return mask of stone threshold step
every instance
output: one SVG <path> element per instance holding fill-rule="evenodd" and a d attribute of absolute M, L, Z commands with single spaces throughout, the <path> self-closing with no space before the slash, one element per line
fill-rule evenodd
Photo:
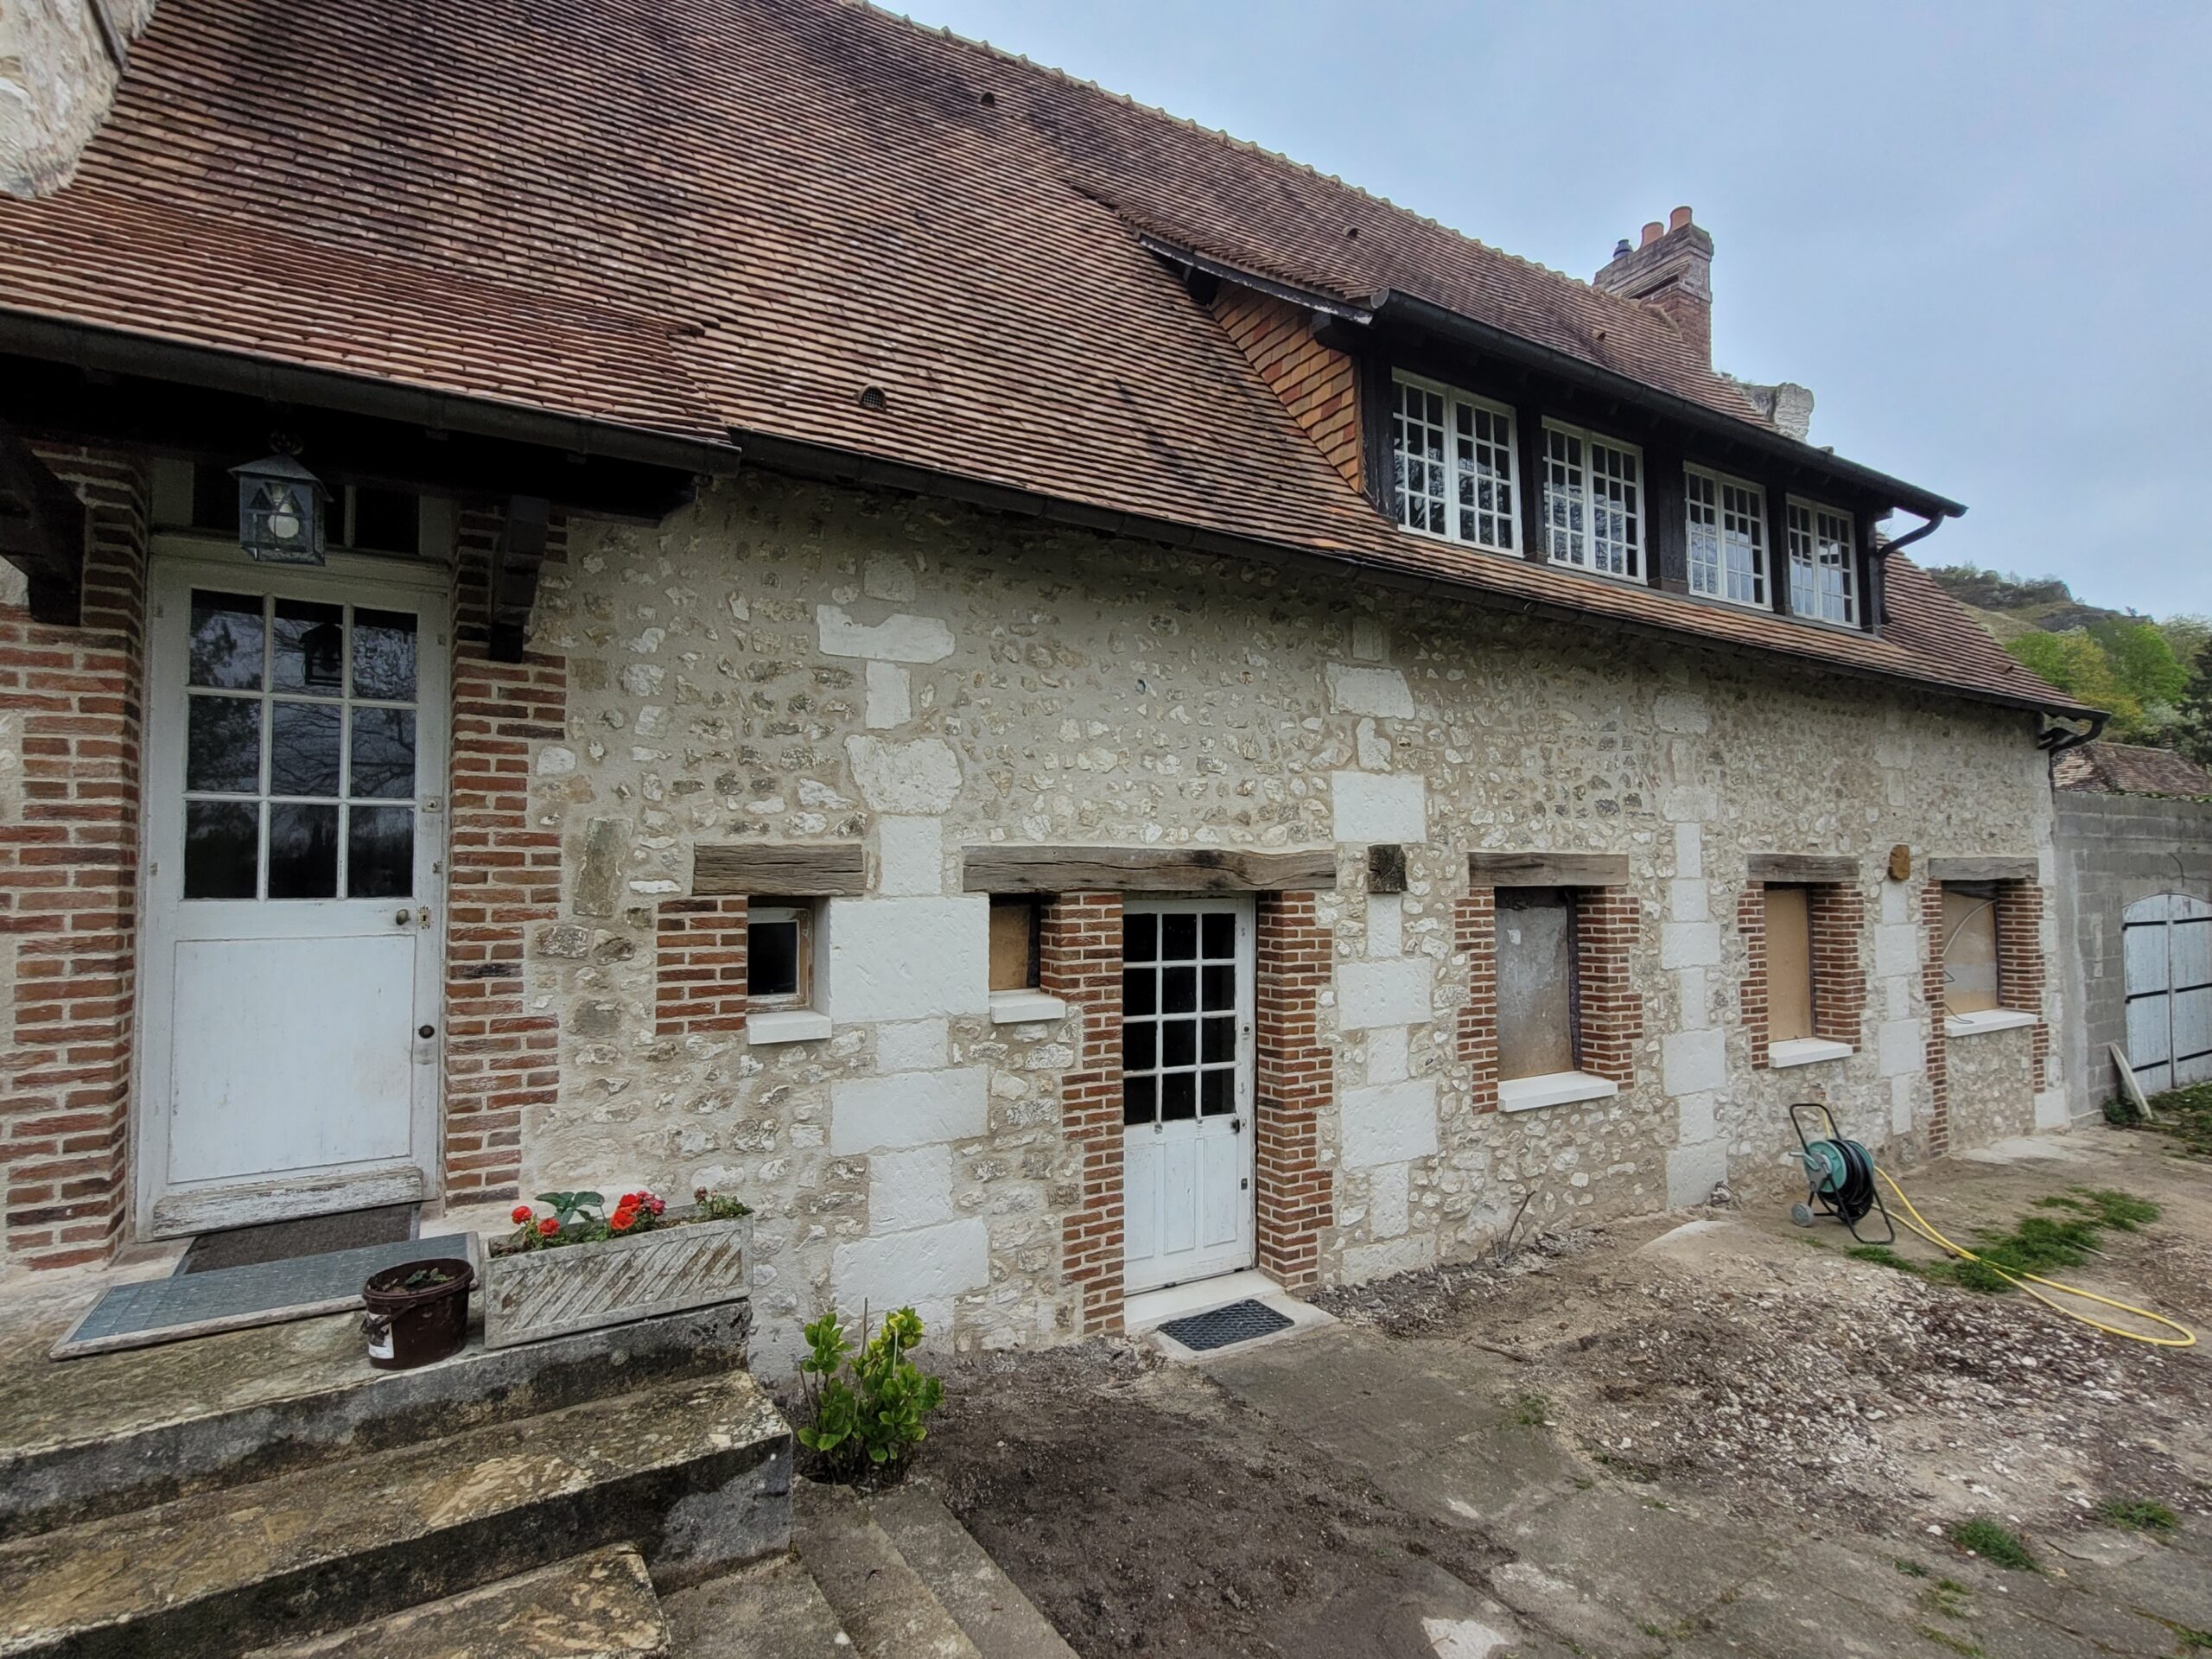
<path fill-rule="evenodd" d="M 245 1659 L 505 1659 L 511 1656 L 543 1656 L 545 1659 L 663 1659 L 672 1652 L 669 1628 L 641 1555 L 630 1545 L 617 1545 L 320 1637 L 255 1650 Z"/>
<path fill-rule="evenodd" d="M 677 1659 L 855 1659 L 856 1649 L 813 1578 L 794 1555 L 786 1554 L 747 1564 L 735 1571 L 667 1596 L 663 1605 Z"/>
<path fill-rule="evenodd" d="M 202 1491 L 255 1482 L 301 1468 L 568 1408 L 657 1383 L 721 1376 L 744 1366 L 752 1313 L 741 1301 L 499 1351 L 484 1350 L 478 1337 L 450 1360 L 398 1373 L 368 1366 L 355 1314 L 214 1336 L 162 1347 L 19 1368 L 0 1360 L 0 1541 L 165 1503 Z"/>
<path fill-rule="evenodd" d="M 749 1374 L 673 1382 L 273 1478 L 0 1544 L 0 1655 L 8 1659 L 219 1659 L 251 1648 L 317 1635 L 498 1580 L 609 1542 L 636 1543 L 658 1584 L 675 1588 L 789 1544 L 791 1436 L 772 1402 Z"/>
<path fill-rule="evenodd" d="M 980 1659 L 979 1649 L 908 1563 L 855 1493 L 847 1487 L 800 1480 L 794 1486 L 792 1498 L 794 1541 L 800 1558 L 863 1659 Z"/>
<path fill-rule="evenodd" d="M 912 1569 L 960 1626 L 982 1659 L 1077 1659 L 1071 1647 L 923 1480 L 910 1480 L 907 1484 L 867 1499 L 867 1509 Z"/>

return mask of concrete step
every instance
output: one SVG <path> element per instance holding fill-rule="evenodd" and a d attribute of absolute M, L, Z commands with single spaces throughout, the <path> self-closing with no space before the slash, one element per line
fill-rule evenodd
<path fill-rule="evenodd" d="M 789 1545 L 791 1436 L 771 1401 L 746 1372 L 710 1380 L 673 1382 L 390 1450 L 15 1540 L 0 1547 L 0 1656 L 45 1659 L 225 1659 L 248 1649 L 319 1635 L 531 1570 L 583 1550 L 626 1541 L 638 1546 L 658 1585 L 673 1589 Z"/>
<path fill-rule="evenodd" d="M 326 1636 L 254 1650 L 245 1659 L 506 1659 L 524 1655 L 551 1659 L 662 1659 L 672 1652 L 670 1630 L 642 1558 L 633 1547 L 620 1544 Z"/>
<path fill-rule="evenodd" d="M 855 1649 L 816 1581 L 794 1555 L 787 1554 L 762 1560 L 668 1597 L 663 1605 L 677 1659 L 854 1659 Z"/>
<path fill-rule="evenodd" d="M 912 1481 L 867 1500 L 868 1512 L 897 1548 L 902 1558 L 956 1621 L 983 1659 L 1077 1659 L 1073 1650 L 925 1483 Z"/>
<path fill-rule="evenodd" d="M 165 1503 L 200 1491 L 262 1480 L 286 1471 L 569 1407 L 657 1383 L 723 1376 L 745 1365 L 751 1307 L 742 1301 L 497 1351 L 485 1351 L 479 1337 L 452 1359 L 405 1372 L 378 1371 L 367 1364 L 356 1314 L 219 1334 L 161 1347 L 54 1363 L 26 1348 L 0 1354 L 0 1541 Z"/>
<path fill-rule="evenodd" d="M 981 1659 L 978 1649 L 849 1488 L 799 1480 L 792 1491 L 793 1541 L 798 1554 L 863 1659 Z"/>

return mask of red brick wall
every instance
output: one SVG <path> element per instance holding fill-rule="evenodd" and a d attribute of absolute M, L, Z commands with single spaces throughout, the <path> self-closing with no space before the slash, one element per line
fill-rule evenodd
<path fill-rule="evenodd" d="M 2035 1014 L 2039 1021 L 2031 1030 L 2032 1087 L 2039 1092 L 2047 1087 L 2049 1032 L 2042 1019 L 2044 1009 L 2044 966 L 2041 938 L 2044 898 L 2042 887 L 2031 881 L 2008 881 L 1999 886 L 1997 929 L 2000 1001 L 2004 1007 Z"/>
<path fill-rule="evenodd" d="M 1624 886 L 1574 889 L 1573 895 L 1580 1013 L 1577 1041 L 1580 1070 L 1629 1088 L 1635 1083 L 1635 1049 L 1643 1034 L 1643 1001 L 1630 975 L 1630 957 L 1640 927 L 1639 903 Z M 1469 996 L 1459 1015 L 1456 1047 L 1459 1058 L 1471 1066 L 1472 1109 L 1481 1113 L 1498 1108 L 1497 1036 L 1496 891 L 1490 886 L 1473 887 L 1455 907 L 1455 949 L 1468 960 Z"/>
<path fill-rule="evenodd" d="M 1364 465 L 1356 366 L 1351 357 L 1321 345 L 1313 338 L 1310 315 L 1281 300 L 1233 285 L 1224 285 L 1213 303 L 1214 315 L 1329 461 L 1356 490 L 1363 487 Z"/>
<path fill-rule="evenodd" d="M 1943 883 L 1929 880 L 1922 888 L 1922 919 L 1927 942 L 1923 987 L 1929 1025 L 1924 1059 L 1931 1095 L 1928 1147 L 1930 1156 L 1942 1156 L 1948 1150 L 1949 1126 L 1943 956 L 1945 939 Z"/>
<path fill-rule="evenodd" d="M 1120 893 L 1076 893 L 1059 895 L 1045 904 L 1039 926 L 1039 988 L 1081 1009 L 1082 1033 L 1075 1065 L 1062 1078 L 1063 1134 L 1082 1155 L 1077 1202 L 1063 1224 L 1062 1274 L 1081 1294 L 1081 1335 L 1116 1332 L 1122 1329 L 1125 1248 L 1123 1217 L 1122 1036 L 1122 906 Z"/>
<path fill-rule="evenodd" d="M 1319 1040 L 1319 999 L 1332 974 L 1332 936 L 1318 918 L 1315 895 L 1309 892 L 1262 893 L 1257 898 L 1255 956 L 1255 1144 L 1258 1265 L 1288 1288 L 1313 1283 L 1318 1273 L 1319 1235 L 1334 1220 L 1331 1173 L 1319 1161 L 1320 1115 L 1334 1097 L 1333 1053 Z"/>
<path fill-rule="evenodd" d="M 1858 887 L 1841 883 L 1815 885 L 1808 892 L 1808 912 L 1814 996 L 1814 1034 L 1822 1039 L 1847 1044 L 1855 1050 L 1864 1046 L 1867 989 L 1862 956 L 1865 915 L 1865 896 Z"/>
<path fill-rule="evenodd" d="M 1765 931 L 1765 883 L 1754 881 L 1745 887 L 1738 899 L 1738 925 L 1746 950 L 1746 965 L 1739 992 L 1741 1015 L 1749 1041 L 1750 1062 L 1753 1069 L 1766 1069 L 1770 1064 L 1770 1007 Z"/>
<path fill-rule="evenodd" d="M 1489 886 L 1475 887 L 1456 905 L 1454 915 L 1454 945 L 1468 963 L 1469 994 L 1459 1016 L 1455 1048 L 1459 1059 L 1471 1067 L 1471 1107 L 1478 1114 L 1498 1109 L 1496 1016 L 1497 1012 L 1495 890 Z"/>
<path fill-rule="evenodd" d="M 453 643 L 445 1041 L 446 1086 L 445 1187 L 448 1202 L 505 1200 L 518 1192 L 522 1119 L 526 1108 L 552 1102 L 557 1084 L 558 1017 L 527 1006 L 524 952 L 529 929 L 558 915 L 561 849 L 558 830 L 535 823 L 530 806 L 531 745 L 565 737 L 566 658 L 532 652 L 515 664 L 489 661 L 486 588 L 491 556 L 500 531 L 498 512 L 463 512 L 458 528 Z M 564 557 L 566 524 L 556 512 L 548 537 L 548 561 Z"/>
<path fill-rule="evenodd" d="M 22 758 L 18 809 L 0 818 L 0 921 L 15 949 L 15 973 L 0 1058 L 0 1178 L 4 1178 L 7 1249 L 16 1261 L 47 1268 L 106 1259 L 124 1236 L 130 1198 L 129 1090 L 133 1036 L 149 483 L 138 465 L 79 449 L 40 452 L 87 504 L 89 521 L 80 627 L 37 626 L 19 608 L 0 609 L 0 710 L 21 718 Z"/>
<path fill-rule="evenodd" d="M 741 897 L 671 899 L 659 904 L 656 916 L 656 1035 L 742 1032 L 747 1016 L 747 899 Z"/>

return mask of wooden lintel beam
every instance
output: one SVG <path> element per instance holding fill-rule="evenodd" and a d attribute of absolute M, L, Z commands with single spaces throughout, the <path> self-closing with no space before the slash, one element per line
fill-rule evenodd
<path fill-rule="evenodd" d="M 1007 894 L 1094 891 L 1130 893 L 1240 893 L 1333 889 L 1337 883 L 1336 851 L 1331 847 L 1282 852 L 1256 852 L 1235 849 L 984 845 L 964 848 L 963 885 L 967 892 Z"/>
<path fill-rule="evenodd" d="M 1470 854 L 1470 880 L 1474 885 L 1496 887 L 1580 887 L 1624 886 L 1630 880 L 1629 861 L 1626 855 L 1568 853 L 1476 853 Z"/>
<path fill-rule="evenodd" d="M 1958 856 L 1955 857 L 1931 857 L 1926 861 L 1929 878 L 1937 881 L 2035 881 L 2039 875 L 2037 859 L 2026 856 Z"/>
<path fill-rule="evenodd" d="M 521 661 L 546 549 L 550 511 L 550 500 L 543 496 L 515 495 L 508 499 L 500 536 L 492 563 L 488 597 L 491 657 L 493 660 L 510 663 Z"/>
<path fill-rule="evenodd" d="M 79 625 L 86 532 L 86 510 L 76 493 L 46 467 L 17 432 L 0 425 L 0 556 L 22 570 L 28 581 L 28 607 L 35 621 L 53 626 L 74 626 Z"/>
<path fill-rule="evenodd" d="M 743 842 L 700 844 L 695 848 L 692 892 L 695 896 L 745 896 L 753 898 L 804 899 L 859 896 L 868 892 L 862 846 L 859 842 L 777 844 Z"/>
<path fill-rule="evenodd" d="M 1859 875 L 1859 861 L 1850 856 L 1777 854 L 1752 854 L 1749 859 L 1749 878 L 1755 882 L 1795 883 L 1831 885 L 1857 882 Z"/>

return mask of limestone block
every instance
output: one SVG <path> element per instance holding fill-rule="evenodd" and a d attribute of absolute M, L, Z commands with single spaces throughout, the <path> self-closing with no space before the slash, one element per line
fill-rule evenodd
<path fill-rule="evenodd" d="M 830 1150 L 836 1155 L 849 1155 L 982 1137 L 988 1130 L 988 1069 L 969 1067 L 850 1080 L 831 1087 Z"/>
<path fill-rule="evenodd" d="M 1911 920 L 1911 893 L 1908 884 L 1885 880 L 1881 888 L 1879 908 L 1879 921 L 1885 925 L 1905 924 Z"/>
<path fill-rule="evenodd" d="M 944 890 L 943 822 L 936 817 L 886 815 L 877 819 L 880 864 L 879 892 L 885 896 L 938 895 Z"/>
<path fill-rule="evenodd" d="M 1402 1236 L 1408 1230 L 1409 1166 L 1402 1162 L 1376 1167 L 1369 1176 L 1369 1221 L 1371 1236 L 1378 1240 Z"/>
<path fill-rule="evenodd" d="M 1374 772 L 1388 771 L 1394 753 L 1392 744 L 1378 734 L 1373 718 L 1361 718 L 1355 728 L 1356 765 L 1363 771 Z"/>
<path fill-rule="evenodd" d="M 1668 884 L 1669 917 L 1675 922 L 1687 923 L 1707 921 L 1711 918 L 1710 884 L 1700 877 L 1671 880 Z"/>
<path fill-rule="evenodd" d="M 1885 1021 L 1878 1027 L 1877 1051 L 1880 1077 L 1899 1077 L 1922 1072 L 1926 1064 L 1927 1025 L 1924 1020 L 1911 1019 Z"/>
<path fill-rule="evenodd" d="M 899 743 L 875 737 L 855 736 L 846 739 L 846 749 L 861 795 L 869 806 L 879 812 L 937 817 L 950 807 L 961 791 L 962 776 L 957 756 L 944 741 L 931 738 Z"/>
<path fill-rule="evenodd" d="M 830 899 L 825 908 L 827 946 L 817 953 L 818 1005 L 839 1025 L 942 1017 L 988 1012 L 988 895 Z"/>
<path fill-rule="evenodd" d="M 1721 1027 L 1675 1033 L 1662 1039 L 1663 1092 L 1674 1096 L 1723 1090 L 1727 1081 L 1726 1031 Z"/>
<path fill-rule="evenodd" d="M 1718 966 L 1722 959 L 1719 925 L 1712 921 L 1700 922 L 1667 922 L 1661 925 L 1661 960 L 1662 968 L 1672 969 Z"/>
<path fill-rule="evenodd" d="M 1876 926 L 1874 973 L 1878 978 L 1918 973 L 1923 960 L 1923 930 L 1910 925 L 1885 924 Z"/>
<path fill-rule="evenodd" d="M 1402 957 L 1380 962 L 1347 962 L 1338 965 L 1338 1023 L 1343 1029 L 1352 1030 L 1422 1023 L 1433 1019 L 1432 987 L 1434 964 L 1427 957 Z"/>
<path fill-rule="evenodd" d="M 1701 877 L 1704 874 L 1702 850 L 1703 834 L 1701 824 L 1694 823 L 1680 823 L 1675 825 L 1675 869 L 1678 876 L 1688 878 Z"/>
<path fill-rule="evenodd" d="M 1675 1208 L 1704 1204 L 1714 1188 L 1726 1179 L 1728 1163 L 1726 1141 L 1718 1139 L 1694 1146 L 1681 1147 L 1669 1152 L 1667 1159 L 1668 1205 Z"/>
<path fill-rule="evenodd" d="M 1346 1168 L 1358 1169 L 1433 1155 L 1438 1150 L 1437 1085 L 1433 1077 L 1344 1090 L 1341 1096 L 1342 1162 Z"/>
<path fill-rule="evenodd" d="M 868 1224 L 872 1236 L 939 1224 L 957 1219 L 952 1191 L 952 1154 L 950 1145 L 938 1144 L 898 1151 L 878 1151 L 869 1158 Z"/>
<path fill-rule="evenodd" d="M 1351 628 L 1352 654 L 1357 659 L 1365 662 L 1380 662 L 1387 657 L 1389 647 L 1389 631 L 1377 619 L 1362 616 L 1354 618 Z"/>
<path fill-rule="evenodd" d="M 1717 1096 L 1710 1091 L 1682 1095 L 1678 1099 L 1678 1142 L 1683 1146 L 1694 1145 L 1711 1140 L 1719 1134 L 1717 1116 Z"/>
<path fill-rule="evenodd" d="M 1382 717 L 1412 718 L 1415 710 L 1404 676 L 1395 669 L 1349 666 L 1331 662 L 1325 670 L 1332 709 L 1338 712 Z"/>
<path fill-rule="evenodd" d="M 1438 1252 L 1434 1235 L 1425 1232 L 1365 1245 L 1349 1247 L 1343 1251 L 1343 1271 L 1345 1282 L 1357 1283 L 1396 1273 L 1414 1270 L 1433 1265 Z"/>
<path fill-rule="evenodd" d="M 1427 840 L 1426 783 L 1421 777 L 1377 775 L 1352 771 L 1332 772 L 1333 837 L 1339 842 L 1420 843 Z"/>
<path fill-rule="evenodd" d="M 1910 1135 L 1914 1124 L 1914 1111 L 1915 1078 L 1902 1075 L 1891 1078 L 1891 1128 L 1893 1134 L 1901 1136 Z"/>
<path fill-rule="evenodd" d="M 943 620 L 897 613 L 874 625 L 857 624 L 841 607 L 825 605 L 815 608 L 822 652 L 826 656 L 868 658 L 893 663 L 929 664 L 940 661 L 951 653 L 954 638 Z"/>
<path fill-rule="evenodd" d="M 2066 1129 L 2070 1127 L 2071 1117 L 2065 1089 L 2053 1087 L 2034 1096 L 2034 1125 L 2037 1133 Z"/>
<path fill-rule="evenodd" d="M 594 818 L 586 826 L 584 845 L 571 897 L 571 909 L 578 915 L 608 918 L 614 915 L 623 891 L 622 869 L 627 855 L 628 832 L 626 822 L 613 818 Z"/>
<path fill-rule="evenodd" d="M 899 1233 L 866 1238 L 838 1245 L 833 1255 L 833 1279 L 839 1304 L 855 1312 L 865 1302 L 873 1314 L 906 1305 L 947 1299 L 988 1283 L 988 1228 L 982 1218 L 970 1218 Z"/>
<path fill-rule="evenodd" d="M 1402 950 L 1402 898 L 1400 894 L 1371 894 L 1367 902 L 1367 956 L 1379 959 L 1399 957 Z"/>
<path fill-rule="evenodd" d="M 1696 734 L 1707 733 L 1710 721 L 1705 699 L 1694 695 L 1677 693 L 1662 693 L 1654 699 L 1653 722 L 1662 731 L 1676 734 Z"/>
<path fill-rule="evenodd" d="M 1681 1027 L 1686 1030 L 1703 1030 L 1712 1024 L 1708 996 L 1708 970 L 1702 967 L 1690 967 L 1678 970 L 1677 982 Z"/>
<path fill-rule="evenodd" d="M 870 661 L 866 664 L 865 677 L 866 696 L 865 722 L 871 729 L 887 729 L 906 723 L 912 716 L 911 677 L 906 669 L 890 663 Z"/>
<path fill-rule="evenodd" d="M 1367 1080 L 1370 1084 L 1401 1081 L 1408 1077 L 1408 1035 L 1403 1027 L 1372 1029 L 1367 1039 L 1368 1067 Z"/>
<path fill-rule="evenodd" d="M 877 1070 L 882 1073 L 935 1070 L 948 1064 L 949 1028 L 946 1021 L 940 1019 L 880 1025 L 876 1029 Z"/>

